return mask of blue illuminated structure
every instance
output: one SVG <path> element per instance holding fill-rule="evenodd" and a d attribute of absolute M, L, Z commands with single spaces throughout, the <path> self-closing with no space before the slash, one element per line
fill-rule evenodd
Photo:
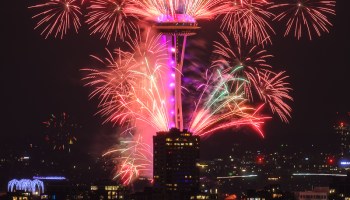
<path fill-rule="evenodd" d="M 339 167 L 344 168 L 350 168 L 350 159 L 346 158 L 343 158 L 339 160 Z"/>
<path fill-rule="evenodd" d="M 350 166 L 350 162 L 348 161 L 343 161 L 339 163 L 342 165 L 345 166 Z"/>
<path fill-rule="evenodd" d="M 48 176 L 44 177 L 40 176 L 34 176 L 33 179 L 44 180 L 66 180 L 66 178 L 65 177 L 57 176 Z"/>
<path fill-rule="evenodd" d="M 13 192 L 20 191 L 29 192 L 33 194 L 35 193 L 39 194 L 44 193 L 44 186 L 43 182 L 37 179 L 32 180 L 28 179 L 22 179 L 20 180 L 14 179 L 8 182 L 8 192 Z"/>
<path fill-rule="evenodd" d="M 296 176 L 326 176 L 341 177 L 345 177 L 348 175 L 346 174 L 334 174 L 318 173 L 294 173 L 291 175 Z"/>

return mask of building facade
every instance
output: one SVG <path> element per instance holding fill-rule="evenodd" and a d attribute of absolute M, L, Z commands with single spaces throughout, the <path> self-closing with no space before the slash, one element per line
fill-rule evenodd
<path fill-rule="evenodd" d="M 199 189 L 199 170 L 196 165 L 199 158 L 199 144 L 200 140 L 199 136 L 193 136 L 192 133 L 173 128 L 168 132 L 158 132 L 156 136 L 153 137 L 154 151 L 154 168 L 153 172 L 154 182 L 154 187 L 162 190 L 167 193 L 186 194 L 190 194 L 192 195 L 197 193 Z"/>
<path fill-rule="evenodd" d="M 345 122 L 341 122 L 334 127 L 337 134 L 339 135 L 340 139 L 340 150 L 341 156 L 350 156 L 350 124 L 344 123 Z"/>

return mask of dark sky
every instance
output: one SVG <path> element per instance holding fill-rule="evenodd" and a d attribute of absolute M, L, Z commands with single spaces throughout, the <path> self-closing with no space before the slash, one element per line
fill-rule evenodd
<path fill-rule="evenodd" d="M 50 113 L 55 113 L 66 111 L 84 126 L 84 133 L 80 138 L 82 147 L 94 152 L 103 150 L 113 143 L 113 133 L 111 126 L 107 125 L 101 126 L 102 119 L 98 116 L 93 116 L 96 111 L 96 101 L 88 101 L 88 95 L 89 89 L 84 87 L 80 80 L 82 75 L 79 69 L 89 66 L 90 60 L 89 54 L 104 55 L 105 42 L 89 35 L 84 24 L 79 34 L 70 34 L 62 40 L 50 38 L 46 40 L 34 29 L 34 22 L 31 18 L 31 12 L 27 7 L 32 3 L 28 1 L 5 1 L 1 6 L 1 69 L 1 132 L 0 143 L 10 143 L 18 139 L 27 140 L 41 136 L 41 122 L 45 120 Z M 265 128 L 266 136 L 264 140 L 255 135 L 243 134 L 243 142 L 268 146 L 275 146 L 283 142 L 287 142 L 299 147 L 311 144 L 317 144 L 328 148 L 332 137 L 332 122 L 336 111 L 345 112 L 350 110 L 350 14 L 349 10 L 350 4 L 349 0 L 337 0 L 337 16 L 331 19 L 334 25 L 330 33 L 310 41 L 303 39 L 299 41 L 291 37 L 282 38 L 282 30 L 275 30 L 279 34 L 273 38 L 274 45 L 266 48 L 274 55 L 273 63 L 276 70 L 286 70 L 290 76 L 290 81 L 294 90 L 293 95 L 295 100 L 292 104 L 293 110 L 293 118 L 289 124 L 284 124 L 276 118 L 267 123 Z M 227 135 L 210 138 L 204 146 L 217 149 L 223 146 L 228 146 L 240 136 L 233 136 Z M 202 29 L 200 35 L 204 35 L 211 23 L 207 23 Z"/>

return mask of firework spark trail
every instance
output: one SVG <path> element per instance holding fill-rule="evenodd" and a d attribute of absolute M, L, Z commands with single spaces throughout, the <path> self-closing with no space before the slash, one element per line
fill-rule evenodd
<path fill-rule="evenodd" d="M 243 70 L 237 71 L 237 75 L 248 80 L 249 81 L 244 82 L 243 84 L 246 97 L 251 101 L 253 101 L 253 97 L 251 89 L 251 84 L 250 80 L 255 74 L 255 69 L 264 69 L 268 70 L 273 68 L 268 64 L 267 59 L 274 57 L 264 49 L 260 49 L 258 45 L 242 45 L 239 36 L 234 37 L 231 41 L 225 34 L 221 32 L 220 35 L 223 41 L 223 42 L 214 41 L 214 49 L 213 53 L 219 57 L 213 61 L 213 67 L 224 67 L 223 73 L 231 73 L 231 71 L 237 68 L 243 68 Z"/>
<path fill-rule="evenodd" d="M 123 185 L 127 185 L 141 174 L 146 172 L 146 173 L 152 170 L 153 151 L 151 146 L 143 141 L 143 137 L 139 135 L 138 137 L 135 137 L 129 140 L 122 140 L 120 146 L 116 148 L 110 150 L 102 156 L 114 156 L 119 164 L 117 171 L 114 178 L 121 178 Z"/>
<path fill-rule="evenodd" d="M 37 9 L 41 11 L 31 18 L 38 19 L 37 26 L 36 24 L 35 29 L 42 28 L 41 35 L 45 35 L 45 38 L 48 38 L 53 33 L 55 38 L 59 36 L 62 39 L 67 33 L 70 28 L 71 30 L 72 25 L 76 33 L 77 33 L 81 25 L 80 18 L 82 14 L 80 9 L 79 4 L 76 0 L 49 0 L 48 2 L 41 4 L 29 7 L 31 9 Z"/>
<path fill-rule="evenodd" d="M 226 8 L 223 14 L 223 18 L 221 24 L 221 29 L 230 31 L 234 35 L 241 35 L 245 39 L 247 43 L 259 44 L 264 43 L 272 43 L 270 37 L 271 34 L 275 34 L 275 32 L 271 25 L 270 26 L 269 20 L 273 18 L 275 15 L 264 8 L 269 4 L 265 2 L 258 2 L 243 0 L 242 3 L 238 3 L 235 1 L 230 1 L 226 3 Z"/>
<path fill-rule="evenodd" d="M 256 76 L 252 77 L 251 80 L 258 94 L 263 101 L 268 104 L 270 108 L 273 113 L 277 113 L 282 121 L 287 122 L 291 117 L 290 113 L 292 109 L 286 102 L 286 100 L 294 101 L 293 100 L 289 93 L 292 89 L 289 87 L 289 83 L 284 81 L 289 77 L 285 75 L 285 72 L 275 73 L 270 71 L 264 70 L 259 70 L 261 71 L 256 70 Z"/>
<path fill-rule="evenodd" d="M 243 96 L 245 96 L 243 87 L 246 80 L 235 77 L 236 69 L 230 74 L 223 75 L 218 69 L 217 73 L 217 77 L 210 76 L 207 83 L 201 86 L 203 89 L 200 97 L 198 101 L 190 123 L 190 131 L 197 135 L 206 136 L 218 130 L 236 127 L 240 125 L 251 125 L 263 136 L 260 126 L 269 117 L 263 117 L 255 116 L 260 109 L 255 109 L 246 105 L 247 99 Z M 203 95 L 209 91 L 209 96 Z M 238 85 L 238 87 L 232 87 L 233 84 Z M 214 85 L 213 89 L 209 85 Z"/>
<path fill-rule="evenodd" d="M 335 8 L 336 0 L 296 0 L 291 3 L 290 1 L 286 3 L 282 3 L 279 1 L 274 5 L 269 8 L 271 9 L 275 9 L 279 12 L 274 19 L 278 21 L 286 21 L 286 28 L 284 36 L 286 36 L 293 32 L 295 37 L 299 40 L 305 33 L 304 32 L 306 31 L 309 39 L 312 40 L 312 36 L 314 33 L 321 37 L 321 33 L 325 32 L 329 33 L 329 27 L 333 25 L 329 20 L 328 16 L 336 15 Z"/>
<path fill-rule="evenodd" d="M 97 33 L 101 34 L 100 38 L 106 38 L 108 43 L 109 43 L 112 38 L 115 42 L 119 36 L 123 41 L 132 31 L 136 29 L 136 25 L 133 22 L 139 19 L 134 13 L 135 1 L 129 0 L 91 0 L 89 3 L 87 18 L 86 23 L 90 25 L 91 34 L 95 34 Z"/>

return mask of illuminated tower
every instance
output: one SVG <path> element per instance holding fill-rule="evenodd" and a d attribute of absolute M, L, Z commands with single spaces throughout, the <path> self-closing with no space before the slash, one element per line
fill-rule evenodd
<path fill-rule="evenodd" d="M 175 122 L 174 123 L 175 127 L 182 131 L 184 129 L 182 109 L 181 87 L 181 81 L 183 64 L 186 44 L 187 36 L 194 35 L 196 30 L 199 29 L 196 22 L 194 18 L 188 15 L 181 11 L 174 14 L 164 15 L 158 17 L 158 22 L 155 27 L 157 29 L 166 37 L 166 41 L 169 47 L 170 58 L 171 62 L 169 66 L 173 68 L 173 72 L 172 74 L 174 78 L 174 83 L 171 83 L 174 88 L 174 110 L 172 111 L 175 116 L 174 117 Z M 178 8 L 181 8 L 181 2 Z M 183 10 L 182 8 L 177 10 Z"/>

